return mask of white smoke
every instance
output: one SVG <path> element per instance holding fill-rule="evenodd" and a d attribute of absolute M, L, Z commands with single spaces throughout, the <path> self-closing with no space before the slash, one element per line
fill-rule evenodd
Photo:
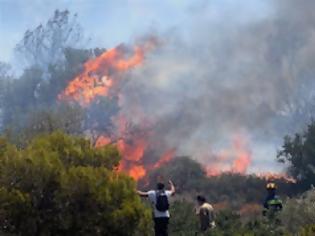
<path fill-rule="evenodd" d="M 178 155 L 190 155 L 204 163 L 210 163 L 215 152 L 228 147 L 233 136 L 240 134 L 247 140 L 253 155 L 251 170 L 269 171 L 279 168 L 275 163 L 276 151 L 281 145 L 283 136 L 299 130 L 310 120 L 314 113 L 315 37 L 315 15 L 312 10 L 315 6 L 315 2 L 309 1 L 279 0 L 281 1 L 268 1 L 269 10 L 268 14 L 253 17 L 249 20 L 238 17 L 235 11 L 237 21 L 221 16 L 221 21 L 212 21 L 212 17 L 198 17 L 198 9 L 192 9 L 193 19 L 184 32 L 176 31 L 161 35 L 163 43 L 155 52 L 147 57 L 143 66 L 127 75 L 133 77 L 126 85 L 123 91 L 125 98 L 122 105 L 122 111 L 135 125 L 142 123 L 135 114 L 139 109 L 154 123 L 155 139 L 163 140 L 167 147 L 176 147 Z M 207 11 L 207 4 L 202 5 L 203 13 Z"/>

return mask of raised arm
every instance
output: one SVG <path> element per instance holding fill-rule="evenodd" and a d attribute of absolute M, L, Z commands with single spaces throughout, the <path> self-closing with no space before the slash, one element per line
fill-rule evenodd
<path fill-rule="evenodd" d="M 140 197 L 148 197 L 148 192 L 145 192 L 137 190 L 136 192 L 137 192 Z"/>
<path fill-rule="evenodd" d="M 174 195 L 175 193 L 175 187 L 172 181 L 170 180 L 169 179 L 170 189 L 171 195 Z"/>

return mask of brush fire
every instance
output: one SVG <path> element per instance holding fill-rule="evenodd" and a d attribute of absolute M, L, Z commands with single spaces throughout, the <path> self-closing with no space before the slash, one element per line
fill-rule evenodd
<path fill-rule="evenodd" d="M 128 95 L 121 92 L 130 71 L 135 70 L 146 63 L 146 57 L 157 48 L 158 44 L 156 39 L 151 39 L 133 47 L 129 47 L 125 45 L 120 45 L 114 48 L 104 52 L 100 55 L 87 61 L 83 66 L 83 70 L 71 81 L 63 92 L 59 94 L 58 99 L 65 101 L 78 103 L 83 107 L 89 107 L 91 103 L 96 101 L 101 97 L 114 98 L 118 98 L 118 104 L 122 104 L 122 100 L 128 99 Z M 144 177 L 151 171 L 164 165 L 177 155 L 177 151 L 176 147 L 165 147 L 162 140 L 157 140 L 154 128 L 156 124 L 142 113 L 141 109 L 134 103 L 137 112 L 133 115 L 137 117 L 141 124 L 136 126 L 136 131 L 134 131 L 130 121 L 120 112 L 111 118 L 113 122 L 115 129 L 112 133 L 104 133 L 98 136 L 95 141 L 95 146 L 100 147 L 109 144 L 115 144 L 118 148 L 122 156 L 118 171 L 123 171 L 135 179 L 138 180 Z M 246 174 L 251 163 L 252 157 L 252 153 L 246 140 L 242 135 L 238 134 L 232 138 L 232 143 L 230 147 L 217 152 L 209 163 L 203 163 L 208 176 L 218 175 L 225 172 Z M 262 173 L 261 176 L 267 176 Z"/>

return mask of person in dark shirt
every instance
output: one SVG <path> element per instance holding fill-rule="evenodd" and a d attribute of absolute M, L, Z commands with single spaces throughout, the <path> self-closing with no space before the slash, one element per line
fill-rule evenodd
<path fill-rule="evenodd" d="M 282 210 L 283 206 L 282 207 L 282 202 L 279 196 L 277 194 L 276 196 L 276 191 L 277 187 L 275 183 L 271 182 L 266 185 L 267 195 L 264 202 L 263 207 L 264 205 L 263 215 L 265 215 L 266 216 L 268 212 L 274 214 L 274 213 Z"/>

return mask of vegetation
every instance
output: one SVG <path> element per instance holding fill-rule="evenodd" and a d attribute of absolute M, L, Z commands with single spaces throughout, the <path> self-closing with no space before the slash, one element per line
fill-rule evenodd
<path fill-rule="evenodd" d="M 303 227 L 307 227 L 301 231 L 306 231 L 304 232 L 314 229 L 314 225 L 315 213 L 315 193 L 314 188 L 302 194 L 300 197 L 296 198 L 287 199 L 286 203 L 282 212 L 281 211 L 281 216 L 282 222 L 285 228 L 290 232 L 296 233 L 300 231 Z"/>
<path fill-rule="evenodd" d="M 109 146 L 98 149 L 93 148 L 88 140 L 77 138 L 58 132 L 50 135 L 45 135 L 32 140 L 25 149 L 19 149 L 2 139 L 0 150 L 0 228 L 5 232 L 27 235 L 134 235 L 136 231 L 140 231 L 142 236 L 148 232 L 145 227 L 150 219 L 150 212 L 141 203 L 134 190 L 135 186 L 132 179 L 121 174 L 117 174 L 115 170 L 119 161 L 119 154 L 116 148 Z"/>
<path fill-rule="evenodd" d="M 278 154 L 278 161 L 289 164 L 288 173 L 299 181 L 299 185 L 304 189 L 308 189 L 315 184 L 315 130 L 315 121 L 312 121 L 307 127 L 306 131 L 302 133 L 298 133 L 293 136 L 295 137 L 287 136 L 285 137 L 284 142 L 282 149 Z"/>
<path fill-rule="evenodd" d="M 177 193 L 182 197 L 193 202 L 195 197 L 199 194 L 206 196 L 208 200 L 212 203 L 238 210 L 245 204 L 255 203 L 260 205 L 264 200 L 266 192 L 265 187 L 267 180 L 253 175 L 242 175 L 234 173 L 227 173 L 217 176 L 208 177 L 202 167 L 199 163 L 187 157 L 177 157 L 161 167 L 150 173 L 147 182 L 146 180 L 139 184 L 145 188 L 154 188 L 155 183 L 159 180 L 166 180 L 171 179 L 175 182 L 177 189 Z M 279 186 L 279 194 L 282 196 L 292 196 L 298 193 L 298 189 L 296 188 L 294 183 L 287 182 L 285 179 L 275 179 L 276 184 Z M 148 183 L 148 187 L 144 185 Z"/>
<path fill-rule="evenodd" d="M 119 110 L 117 98 L 99 98 L 88 107 L 82 107 L 74 102 L 60 102 L 57 97 L 70 80 L 81 71 L 84 63 L 89 59 L 102 53 L 106 49 L 82 49 L 85 39 L 76 15 L 72 15 L 67 11 L 56 11 L 45 25 L 39 25 L 35 30 L 28 30 L 16 48 L 16 52 L 25 60 L 27 67 L 18 79 L 10 73 L 10 66 L 0 62 L 0 100 L 1 118 L 0 164 L 0 235 L 152 235 L 152 223 L 150 209 L 135 193 L 135 183 L 131 178 L 117 172 L 120 157 L 116 147 L 110 145 L 102 148 L 95 149 L 93 143 L 100 135 L 111 133 L 113 126 L 112 118 Z M 298 180 L 297 184 L 289 183 L 282 179 L 275 180 L 279 188 L 278 192 L 284 201 L 283 211 L 274 218 L 261 216 L 261 205 L 265 195 L 266 180 L 253 175 L 244 175 L 228 173 L 217 176 L 208 177 L 200 164 L 188 157 L 179 157 L 151 172 L 149 176 L 138 183 L 141 188 L 154 188 L 157 180 L 174 180 L 177 190 L 177 195 L 171 205 L 170 235 L 195 235 L 198 230 L 198 220 L 194 213 L 196 194 L 203 194 L 216 208 L 216 221 L 217 227 L 206 235 L 226 236 L 235 235 L 315 235 L 315 211 L 314 206 L 315 196 L 314 189 L 309 190 L 315 183 L 315 120 L 302 133 L 285 137 L 283 146 L 278 155 L 278 160 L 288 165 L 288 174 Z M 91 141 L 81 138 L 87 134 Z"/>

